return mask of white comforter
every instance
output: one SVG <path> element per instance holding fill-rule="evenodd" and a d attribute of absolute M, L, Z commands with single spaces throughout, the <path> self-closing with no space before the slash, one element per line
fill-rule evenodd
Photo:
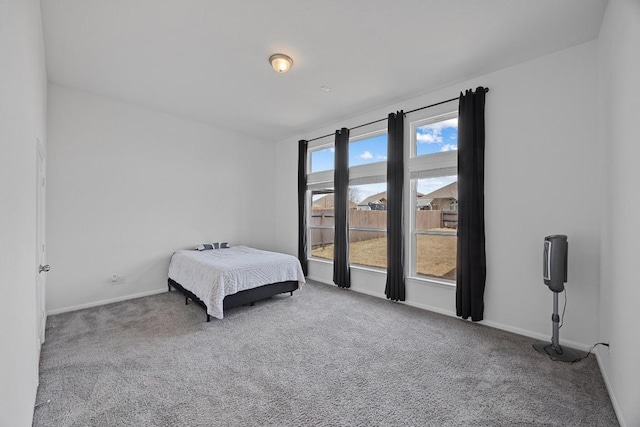
<path fill-rule="evenodd" d="M 174 253 L 170 263 L 168 276 L 200 298 L 207 306 L 207 313 L 219 319 L 223 319 L 223 301 L 225 296 L 234 294 L 240 291 L 268 284 L 286 281 L 298 281 L 300 287 L 306 282 L 298 259 L 290 255 L 260 250 L 244 246 L 235 246 L 227 249 L 208 250 L 204 251 L 182 250 Z"/>

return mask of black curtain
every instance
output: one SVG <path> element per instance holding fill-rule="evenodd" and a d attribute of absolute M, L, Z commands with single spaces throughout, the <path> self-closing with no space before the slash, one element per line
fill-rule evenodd
<path fill-rule="evenodd" d="M 300 140 L 299 143 L 298 180 L 298 256 L 304 275 L 307 276 L 308 272 L 307 236 L 306 194 L 307 186 L 307 148 L 308 144 L 306 140 Z"/>
<path fill-rule="evenodd" d="M 404 114 L 402 110 L 388 115 L 388 139 L 387 144 L 388 148 L 387 165 L 387 278 L 385 291 L 387 298 L 396 301 L 405 301 L 404 247 L 403 206 L 404 171 Z"/>
<path fill-rule="evenodd" d="M 349 249 L 348 200 L 349 171 L 348 167 L 349 137 L 349 129 L 343 128 L 335 133 L 335 159 L 334 182 L 334 210 L 335 220 L 333 278 L 334 283 L 340 287 L 346 288 L 350 287 Z"/>
<path fill-rule="evenodd" d="M 458 124 L 458 218 L 456 306 L 457 316 L 475 321 L 483 320 L 484 303 L 483 299 L 486 277 L 484 202 L 484 176 L 485 130 L 484 122 L 485 88 L 479 86 L 475 92 L 467 90 L 465 94 L 460 93 Z"/>

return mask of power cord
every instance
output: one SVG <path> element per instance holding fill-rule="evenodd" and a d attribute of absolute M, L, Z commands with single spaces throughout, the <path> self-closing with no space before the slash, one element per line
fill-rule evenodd
<path fill-rule="evenodd" d="M 609 344 L 607 343 L 601 342 L 593 345 L 589 351 L 585 356 L 569 362 L 567 363 L 573 364 L 581 361 L 586 359 L 592 352 L 595 348 L 596 346 L 601 345 L 608 347 L 609 347 Z"/>
<path fill-rule="evenodd" d="M 567 303 L 567 291 L 566 286 L 563 291 L 564 295 L 564 305 L 562 313 L 561 320 L 559 327 L 559 329 L 562 328 L 564 321 L 564 317 L 566 309 Z"/>
<path fill-rule="evenodd" d="M 596 346 L 601 345 L 608 347 L 610 347 L 608 343 L 601 342 L 593 345 L 585 356 L 574 360 L 569 362 L 567 362 L 571 364 L 579 362 L 589 357 L 592 353 Z M 564 316 L 566 311 L 567 303 L 567 288 L 565 287 L 563 291 L 564 297 L 564 302 L 562 314 L 559 329 L 563 327 L 564 321 Z"/>
<path fill-rule="evenodd" d="M 48 399 L 45 401 L 37 403 L 34 405 L 34 409 L 37 408 L 42 405 L 50 403 L 51 401 L 52 400 Z"/>

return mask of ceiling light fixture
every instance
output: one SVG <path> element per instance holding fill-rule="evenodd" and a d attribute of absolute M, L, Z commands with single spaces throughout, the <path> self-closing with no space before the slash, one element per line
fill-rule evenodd
<path fill-rule="evenodd" d="M 293 64 L 293 60 L 288 56 L 284 54 L 275 54 L 269 57 L 269 61 L 274 70 L 279 73 L 286 73 L 290 69 Z"/>

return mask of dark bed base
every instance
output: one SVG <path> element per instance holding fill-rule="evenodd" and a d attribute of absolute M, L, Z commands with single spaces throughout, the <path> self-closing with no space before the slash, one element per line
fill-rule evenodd
<path fill-rule="evenodd" d="M 223 301 L 223 310 L 225 310 L 244 305 L 253 305 L 254 302 L 262 300 L 281 293 L 290 292 L 292 297 L 294 291 L 298 289 L 298 281 L 287 281 L 285 282 L 279 282 L 241 291 L 231 295 L 226 296 Z M 207 305 L 194 294 L 175 281 L 169 278 L 168 281 L 168 289 L 170 293 L 172 287 L 182 292 L 185 296 L 185 304 L 188 304 L 190 300 L 195 303 L 204 308 L 206 313 L 207 309 Z M 210 315 L 207 313 L 207 322 L 210 322 Z"/>

